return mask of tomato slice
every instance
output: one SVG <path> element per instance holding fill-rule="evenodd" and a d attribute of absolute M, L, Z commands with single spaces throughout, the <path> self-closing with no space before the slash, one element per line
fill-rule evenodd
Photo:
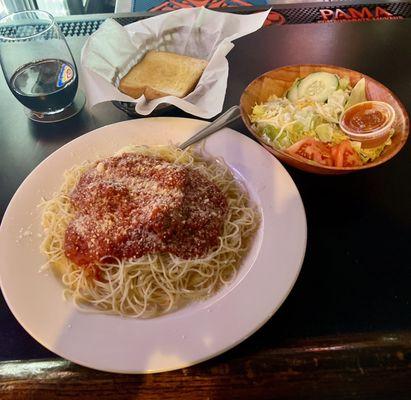
<path fill-rule="evenodd" d="M 334 163 L 335 158 L 336 159 L 338 151 L 339 145 L 335 145 L 330 148 L 331 156 Z"/>
<path fill-rule="evenodd" d="M 358 154 L 353 148 L 349 140 L 345 140 L 338 145 L 336 145 L 331 148 L 331 155 L 333 159 L 335 167 L 353 167 L 362 165 L 361 159 Z"/>
<path fill-rule="evenodd" d="M 333 165 L 333 162 L 329 146 L 323 143 L 312 138 L 304 138 L 289 147 L 286 151 L 290 154 L 295 156 L 299 156 L 316 162 L 322 165 L 331 166 Z"/>

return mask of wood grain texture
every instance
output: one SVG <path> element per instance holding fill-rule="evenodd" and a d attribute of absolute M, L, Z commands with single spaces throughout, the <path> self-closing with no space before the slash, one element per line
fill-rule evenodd
<path fill-rule="evenodd" d="M 240 104 L 243 121 L 249 130 L 264 147 L 282 161 L 296 168 L 309 172 L 320 174 L 342 174 L 364 169 L 368 169 L 384 163 L 396 155 L 404 145 L 408 137 L 409 131 L 409 118 L 405 108 L 396 96 L 386 87 L 374 79 L 359 72 L 340 67 L 318 64 L 308 64 L 304 65 L 291 65 L 272 70 L 260 76 L 248 85 L 241 97 Z M 271 95 L 282 97 L 297 78 L 301 78 L 318 71 L 336 74 L 341 77 L 349 77 L 352 88 L 363 77 L 366 81 L 366 91 L 368 100 L 375 100 L 387 102 L 395 109 L 396 118 L 393 126 L 395 130 L 391 145 L 386 147 L 380 156 L 375 160 L 359 167 L 332 167 L 319 165 L 293 156 L 283 151 L 277 150 L 265 143 L 252 126 L 249 117 L 255 104 L 260 104 L 268 100 Z"/>
<path fill-rule="evenodd" d="M 407 332 L 378 333 L 345 335 L 338 338 L 324 337 L 283 343 L 280 347 L 267 348 L 251 352 L 244 347 L 237 348 L 226 355 L 190 368 L 160 374 L 142 375 L 122 375 L 100 372 L 78 366 L 62 359 L 50 360 L 20 361 L 0 363 L 0 399 L 5 400 L 40 399 L 84 399 L 101 400 L 114 398 L 127 400 L 136 399 L 222 399 L 358 399 L 408 399 L 411 392 L 411 333 Z"/>

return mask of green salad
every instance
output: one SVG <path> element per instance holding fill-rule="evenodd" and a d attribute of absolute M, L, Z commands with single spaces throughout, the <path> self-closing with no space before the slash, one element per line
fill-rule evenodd
<path fill-rule="evenodd" d="M 344 166 L 361 165 L 378 157 L 386 146 L 391 143 L 392 132 L 386 142 L 375 148 L 363 148 L 361 142 L 352 141 L 344 134 L 339 125 L 340 118 L 345 109 L 366 100 L 365 81 L 363 77 L 352 89 L 347 78 L 341 78 L 337 75 L 326 72 L 315 72 L 302 79 L 297 79 L 283 97 L 271 96 L 265 103 L 254 105 L 250 118 L 253 127 L 259 136 L 268 144 L 276 149 L 293 151 L 298 143 L 313 143 L 326 155 L 319 160 L 312 157 L 307 157 L 316 162 L 327 165 Z M 341 143 L 353 153 L 349 161 L 338 161 L 349 165 L 337 165 L 332 153 L 337 154 L 337 148 Z M 326 146 L 330 154 L 326 154 Z M 325 145 L 321 148 L 321 142 Z"/>

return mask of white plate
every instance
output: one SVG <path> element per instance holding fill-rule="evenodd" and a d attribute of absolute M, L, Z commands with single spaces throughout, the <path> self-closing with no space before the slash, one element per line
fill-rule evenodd
<path fill-rule="evenodd" d="M 63 301 L 61 284 L 52 273 L 39 273 L 39 268 L 46 261 L 38 249 L 41 239 L 40 214 L 37 206 L 42 196 L 50 196 L 61 184 L 63 171 L 84 160 L 108 156 L 127 144 L 155 144 L 180 143 L 204 126 L 205 121 L 177 118 L 149 118 L 123 122 L 98 129 L 80 137 L 59 149 L 44 161 L 27 177 L 14 196 L 5 214 L 0 230 L 0 274 L 2 291 L 9 307 L 19 322 L 30 335 L 51 351 L 78 364 L 105 371 L 130 373 L 144 373 L 171 370 L 189 366 L 217 355 L 235 346 L 260 328 L 276 311 L 288 295 L 299 273 L 304 258 L 306 243 L 306 218 L 300 195 L 290 176 L 278 161 L 258 144 L 241 134 L 229 129 L 225 129 L 207 139 L 205 148 L 208 153 L 224 158 L 227 163 L 245 183 L 251 195 L 261 208 L 263 219 L 250 253 L 243 262 L 238 274 L 231 284 L 206 301 L 192 304 L 173 313 L 153 319 L 141 320 L 78 312 L 70 301 Z"/>

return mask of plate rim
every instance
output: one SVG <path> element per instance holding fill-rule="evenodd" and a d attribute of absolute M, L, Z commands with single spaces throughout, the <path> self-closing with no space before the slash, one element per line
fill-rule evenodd
<path fill-rule="evenodd" d="M 289 173 L 279 161 L 270 154 L 273 163 L 280 171 L 288 177 L 297 192 L 302 213 L 302 225 L 299 226 L 303 238 L 302 249 L 299 261 L 295 268 L 292 280 L 287 290 L 281 299 L 273 309 L 249 331 L 237 340 L 232 342 L 227 346 L 217 351 L 211 351 L 204 357 L 195 359 L 190 362 L 181 363 L 178 367 L 151 370 L 147 369 L 143 370 L 115 369 L 102 368 L 91 363 L 75 360 L 62 352 L 53 348 L 53 344 L 48 343 L 32 332 L 29 326 L 21 319 L 21 315 L 16 316 L 15 307 L 11 305 L 10 300 L 5 292 L 3 282 L 2 275 L 0 269 L 0 288 L 6 303 L 14 317 L 27 333 L 35 340 L 48 350 L 60 357 L 82 366 L 102 371 L 115 373 L 142 374 L 157 373 L 176 370 L 192 366 L 213 358 L 233 348 L 251 336 L 258 330 L 277 312 L 291 292 L 300 274 L 305 257 L 307 245 L 307 221 L 305 209 L 301 196 L 295 183 Z M 22 182 L 12 197 L 5 211 L 0 228 L 0 239 L 4 230 L 4 226 L 9 214 L 13 207 L 13 200 L 19 196 L 20 190 L 32 176 L 37 173 L 37 170 L 41 165 L 46 164 L 51 157 L 55 157 L 57 153 L 63 153 L 72 143 L 89 134 L 103 131 L 109 127 L 124 125 L 132 125 L 140 121 L 155 120 L 173 120 L 179 122 L 182 120 L 189 120 L 206 125 L 208 122 L 191 118 L 171 117 L 154 117 L 141 120 L 127 120 L 103 126 L 88 132 L 73 139 L 54 151 L 38 164 L 27 176 Z M 262 151 L 266 151 L 260 144 L 245 135 L 240 133 L 243 139 L 250 142 L 259 147 Z M 232 133 L 239 134 L 239 132 L 229 128 L 223 128 Z"/>

